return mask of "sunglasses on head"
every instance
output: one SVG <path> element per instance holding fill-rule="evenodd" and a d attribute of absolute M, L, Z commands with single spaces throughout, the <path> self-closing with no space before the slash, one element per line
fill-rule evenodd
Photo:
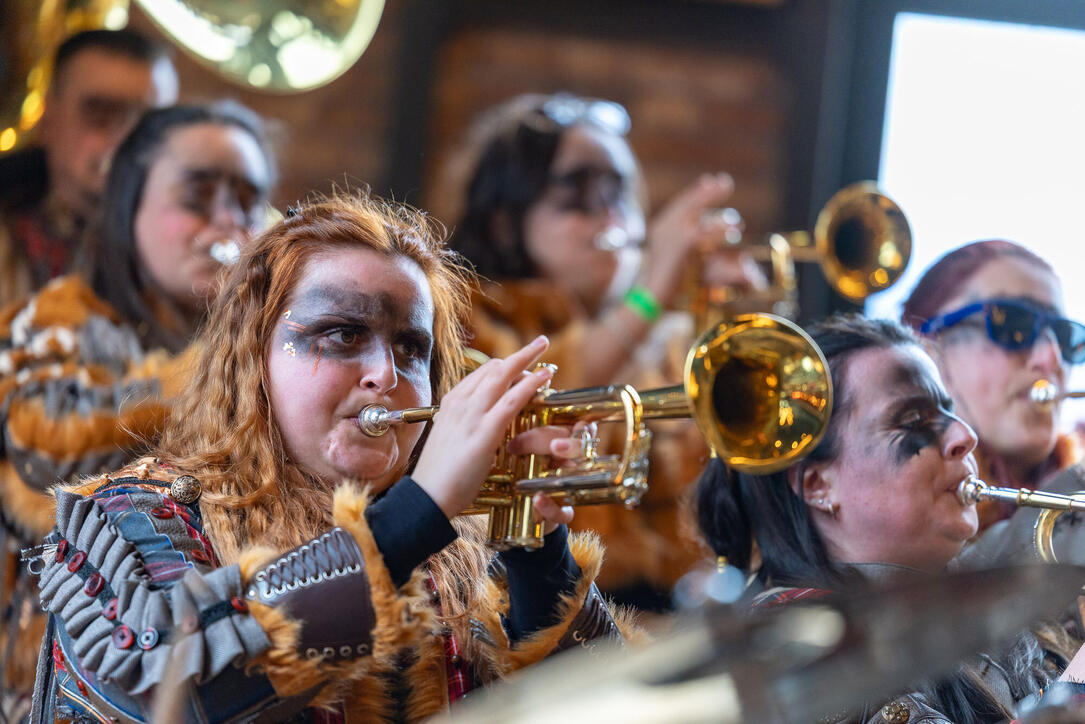
<path fill-rule="evenodd" d="M 585 120 L 619 136 L 625 136 L 631 128 L 631 119 L 625 108 L 617 102 L 598 99 L 590 99 L 564 94 L 559 94 L 548 98 L 538 112 L 563 128 Z"/>
<path fill-rule="evenodd" d="M 970 304 L 957 310 L 928 319 L 920 327 L 921 334 L 932 335 L 954 326 L 979 313 L 984 314 L 986 332 L 989 339 L 1004 349 L 1014 351 L 1030 349 L 1045 328 L 1050 328 L 1057 342 L 1062 357 L 1068 364 L 1078 364 L 1085 361 L 1085 325 L 1053 314 L 1037 306 L 1019 300 L 991 299 Z"/>

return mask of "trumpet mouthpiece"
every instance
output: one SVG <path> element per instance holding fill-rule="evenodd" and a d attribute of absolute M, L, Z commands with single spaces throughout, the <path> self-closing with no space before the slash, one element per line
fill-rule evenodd
<path fill-rule="evenodd" d="M 371 404 L 362 409 L 358 414 L 359 426 L 365 434 L 371 437 L 379 437 L 384 435 L 390 428 L 390 422 L 391 414 L 385 406 L 377 404 Z"/>
<path fill-rule="evenodd" d="M 240 247 L 237 241 L 231 238 L 227 238 L 214 242 L 209 249 L 209 255 L 217 262 L 225 266 L 231 266 L 237 263 L 240 257 Z"/>
<path fill-rule="evenodd" d="M 1030 401 L 1038 405 L 1049 405 L 1055 402 L 1059 397 L 1059 390 L 1057 386 L 1045 379 L 1040 379 L 1035 382 L 1030 390 L 1029 395 Z"/>

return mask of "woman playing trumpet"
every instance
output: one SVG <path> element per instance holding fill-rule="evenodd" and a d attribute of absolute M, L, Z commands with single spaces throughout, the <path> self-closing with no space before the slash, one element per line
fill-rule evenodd
<path fill-rule="evenodd" d="M 713 550 L 756 582 L 746 595 L 759 607 L 846 590 L 863 581 L 902 581 L 941 573 L 977 530 L 976 506 L 962 503 L 958 493 L 959 484 L 974 471 L 973 451 L 978 440 L 970 427 L 957 416 L 936 367 L 914 336 L 894 323 L 853 317 L 833 319 L 808 330 L 828 361 L 834 392 L 834 410 L 824 437 L 809 456 L 782 472 L 760 476 L 736 473 L 713 459 L 697 487 L 698 518 L 704 537 Z M 922 688 L 895 701 L 896 721 L 1000 722 L 1011 716 L 1016 700 L 1043 687 L 1068 664 L 1077 647 L 1059 628 L 1045 628 L 1023 635 L 1006 661 L 966 667 L 959 676 Z M 880 707 L 859 716 L 861 723 L 887 721 Z M 1071 673 L 1080 678 L 1082 666 L 1076 659 Z"/>
<path fill-rule="evenodd" d="M 484 113 L 473 126 L 462 167 L 461 211 L 452 243 L 488 282 L 475 297 L 469 327 L 472 345 L 488 355 L 506 355 L 536 335 L 545 334 L 553 340 L 546 360 L 557 364 L 560 388 L 576 388 L 622 382 L 646 389 L 672 383 L 681 376 L 685 354 L 696 333 L 690 315 L 667 312 L 677 306 L 690 271 L 710 283 L 743 294 L 766 285 L 757 265 L 740 248 L 727 248 L 726 241 L 741 229 L 714 211 L 725 205 L 735 188 L 728 173 L 704 174 L 646 222 L 644 179 L 626 135 L 632 126 L 626 110 L 615 102 L 560 93 L 520 95 Z M 577 517 L 577 527 L 598 531 L 611 550 L 599 584 L 620 600 L 647 608 L 666 608 L 672 584 L 700 554 L 688 536 L 679 532 L 690 523 L 680 515 L 679 500 L 701 470 L 708 451 L 692 423 L 672 422 L 655 425 L 649 490 L 639 508 L 632 512 L 609 507 L 585 508 Z"/>
<path fill-rule="evenodd" d="M 339 198 L 303 206 L 252 243 L 224 284 L 199 343 L 194 377 L 152 458 L 57 492 L 57 529 L 41 556 L 41 599 L 57 627 L 45 649 L 51 675 L 40 679 L 48 706 L 146 718 L 151 693 L 166 689 L 165 668 L 192 687 L 181 716 L 192 720 L 285 719 L 318 707 L 350 720 L 417 720 L 442 710 L 468 690 L 563 648 L 619 633 L 592 584 L 602 553 L 592 538 L 568 538 L 563 525 L 572 515 L 545 498 L 535 504 L 549 531 L 543 549 L 494 554 L 483 546 L 477 518 L 449 520 L 471 503 L 512 418 L 550 377 L 550 371 L 525 372 L 548 346 L 540 337 L 503 360 L 493 359 L 452 387 L 460 372 L 459 333 L 469 287 L 428 221 L 416 212 L 368 198 Z M 443 404 L 422 446 L 420 426 L 401 426 L 380 439 L 362 435 L 356 415 L 371 402 L 397 408 L 427 404 L 437 396 Z M 513 452 L 576 454 L 565 430 L 540 428 L 512 440 Z"/>
<path fill-rule="evenodd" d="M 1081 459 L 1074 440 L 1059 433 L 1058 420 L 1061 403 L 1039 404 L 1032 397 L 1035 384 L 1041 380 L 1063 391 L 1070 366 L 1085 361 L 1085 325 L 1065 318 L 1061 281 L 1048 263 L 1029 250 L 1010 241 L 990 240 L 971 243 L 945 255 L 927 270 L 904 305 L 902 321 L 921 334 L 963 419 L 975 429 L 979 438 L 977 453 L 981 477 L 993 484 L 1010 487 L 1046 488 L 1052 475 Z M 1013 514 L 1012 505 L 980 504 L 980 530 Z"/>
<path fill-rule="evenodd" d="M 103 200 L 103 224 L 93 246 L 87 281 L 74 275 L 53 280 L 34 296 L 8 307 L 0 316 L 0 432 L 4 441 L 0 455 L 0 494 L 10 571 L 20 570 L 11 552 L 38 542 L 53 526 L 54 502 L 46 490 L 55 483 L 118 466 L 158 433 L 171 399 L 182 383 L 180 353 L 204 317 L 222 265 L 208 253 L 218 241 L 244 242 L 263 209 L 275 177 L 274 162 L 260 117 L 236 103 L 178 105 L 147 112 L 121 144 L 113 158 Z M 1 662 L 7 684 L 26 698 L 34 679 L 34 653 L 45 621 L 33 603 L 32 583 L 21 573 L 4 593 L 3 605 L 12 612 L 5 620 L 1 651 L 11 651 L 11 660 Z"/>

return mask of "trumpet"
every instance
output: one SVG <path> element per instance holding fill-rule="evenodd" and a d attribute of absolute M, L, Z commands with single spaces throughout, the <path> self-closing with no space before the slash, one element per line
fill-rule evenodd
<path fill-rule="evenodd" d="M 633 508 L 645 493 L 651 434 L 644 422 L 651 419 L 693 418 L 716 455 L 729 465 L 743 472 L 768 473 L 783 469 L 812 450 L 825 432 L 832 406 L 832 388 L 825 357 L 805 332 L 789 320 L 765 314 L 752 314 L 719 324 L 702 335 L 687 353 L 683 383 L 639 392 L 628 384 L 568 390 L 543 389 L 520 413 L 509 430 L 510 437 L 537 426 L 591 420 L 624 424 L 624 440 L 621 455 L 597 455 L 593 445 L 587 445 L 583 458 L 554 470 L 547 469 L 545 455 L 510 456 L 502 445 L 474 503 L 464 514 L 489 514 L 489 542 L 499 548 L 518 547 L 535 548 L 542 545 L 542 523 L 535 519 L 531 498 L 540 491 L 563 505 L 620 503 Z M 429 421 L 440 408 L 434 406 L 391 411 L 379 405 L 369 405 L 357 415 L 363 433 L 375 437 L 385 434 L 392 426 Z"/>
<path fill-rule="evenodd" d="M 750 305 L 767 306 L 782 316 L 795 316 L 797 309 L 797 286 L 795 261 L 818 262 L 827 281 L 841 295 L 853 301 L 861 301 L 876 292 L 886 289 L 897 281 L 910 260 L 912 233 L 904 213 L 896 202 L 880 191 L 872 181 L 849 184 L 835 193 L 818 214 L 812 234 L 802 231 L 770 234 L 766 243 L 747 243 L 738 235 L 727 241 L 747 249 L 755 259 L 771 265 L 773 281 L 771 288 L 764 292 L 747 293 L 741 299 L 729 288 L 713 289 L 701 288 L 697 280 L 693 280 L 694 289 L 689 295 L 690 310 L 702 328 L 737 309 L 748 312 Z M 723 209 L 721 215 L 735 210 Z"/>
<path fill-rule="evenodd" d="M 1060 391 L 1057 385 L 1045 379 L 1040 379 L 1035 382 L 1029 392 L 1029 398 L 1032 403 L 1039 407 L 1049 407 L 1065 399 L 1072 399 L 1085 397 L 1085 391 L 1071 391 L 1073 392 Z"/>
<path fill-rule="evenodd" d="M 1010 503 L 1022 507 L 1029 507 L 1042 509 L 1034 528 L 1033 548 L 1038 557 L 1044 562 L 1053 563 L 1059 562 L 1054 551 L 1052 536 L 1058 516 L 1065 512 L 1085 512 L 1085 492 L 1066 495 L 1036 491 L 1025 488 L 1004 488 L 991 486 L 971 474 L 961 482 L 958 491 L 958 496 L 963 504 L 967 505 L 984 500 L 992 500 Z"/>

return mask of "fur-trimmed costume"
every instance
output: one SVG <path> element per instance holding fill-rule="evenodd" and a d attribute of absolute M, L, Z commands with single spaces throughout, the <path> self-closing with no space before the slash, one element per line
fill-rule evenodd
<path fill-rule="evenodd" d="M 3 679 L 8 690 L 28 694 L 33 683 L 35 651 L 45 620 L 34 600 L 33 588 L 17 558 L 19 550 L 38 542 L 53 528 L 54 502 L 46 490 L 56 483 L 115 468 L 131 457 L 134 450 L 154 437 L 167 414 L 168 404 L 183 383 L 186 360 L 143 350 L 136 334 L 76 276 L 53 280 L 27 302 L 9 306 L 0 313 L 0 513 L 3 523 L 5 570 L 2 593 L 5 616 L 0 641 L 0 651 L 6 650 L 8 636 L 17 631 Z"/>
<path fill-rule="evenodd" d="M 46 720 L 88 716 L 139 722 L 150 718 L 153 695 L 172 702 L 160 715 L 186 721 L 246 721 L 259 714 L 268 721 L 310 721 L 309 710 L 321 706 L 323 720 L 344 721 L 416 721 L 446 709 L 466 677 L 472 686 L 498 679 L 551 653 L 599 636 L 621 639 L 615 624 L 600 604 L 592 582 L 602 561 L 602 549 L 592 537 L 572 537 L 568 543 L 578 574 L 550 604 L 547 625 L 516 637 L 508 624 L 513 604 L 499 574 L 486 581 L 483 596 L 458 620 L 442 621 L 440 600 L 432 591 L 433 561 L 415 568 L 399 586 L 367 518 L 372 508 L 365 494 L 350 486 L 340 487 L 333 500 L 334 530 L 288 553 L 253 546 L 242 551 L 237 565 L 221 566 L 214 550 L 215 531 L 206 529 L 199 501 L 179 502 L 176 487 L 180 472 L 148 457 L 118 472 L 57 491 L 57 529 L 40 551 L 40 597 L 54 624 L 40 658 L 35 702 Z M 305 648 L 320 628 L 328 629 L 324 616 L 345 630 L 358 621 L 368 622 L 355 640 L 321 648 Z M 307 587 L 323 593 L 318 608 L 262 603 Z M 330 580 L 355 575 L 368 596 L 336 596 Z M 462 549 L 489 562 L 493 552 L 470 538 L 472 523 L 459 527 Z M 392 487 L 382 502 L 404 490 L 421 490 L 407 477 Z M 351 564 L 338 553 L 348 546 L 361 556 Z"/>
<path fill-rule="evenodd" d="M 650 423 L 653 435 L 649 471 L 649 490 L 633 512 L 617 506 L 578 507 L 573 528 L 598 532 L 610 552 L 599 578 L 599 586 L 609 593 L 647 585 L 658 596 L 666 596 L 677 580 L 702 556 L 694 526 L 684 503 L 686 490 L 700 475 L 708 458 L 708 448 L 693 422 L 688 420 L 661 420 Z M 553 387 L 564 389 L 584 387 L 581 352 L 589 344 L 584 339 L 590 320 L 567 296 L 545 281 L 526 280 L 487 285 L 473 300 L 469 345 L 490 356 L 505 357 L 541 333 L 550 337 L 550 346 L 543 360 L 558 365 Z M 647 338 L 630 351 L 630 360 L 613 380 L 645 390 L 681 382 L 686 354 L 693 339 L 692 323 L 687 314 L 668 314 L 654 326 Z M 604 445 L 602 452 L 614 452 L 606 443 L 606 431 L 601 429 Z"/>

